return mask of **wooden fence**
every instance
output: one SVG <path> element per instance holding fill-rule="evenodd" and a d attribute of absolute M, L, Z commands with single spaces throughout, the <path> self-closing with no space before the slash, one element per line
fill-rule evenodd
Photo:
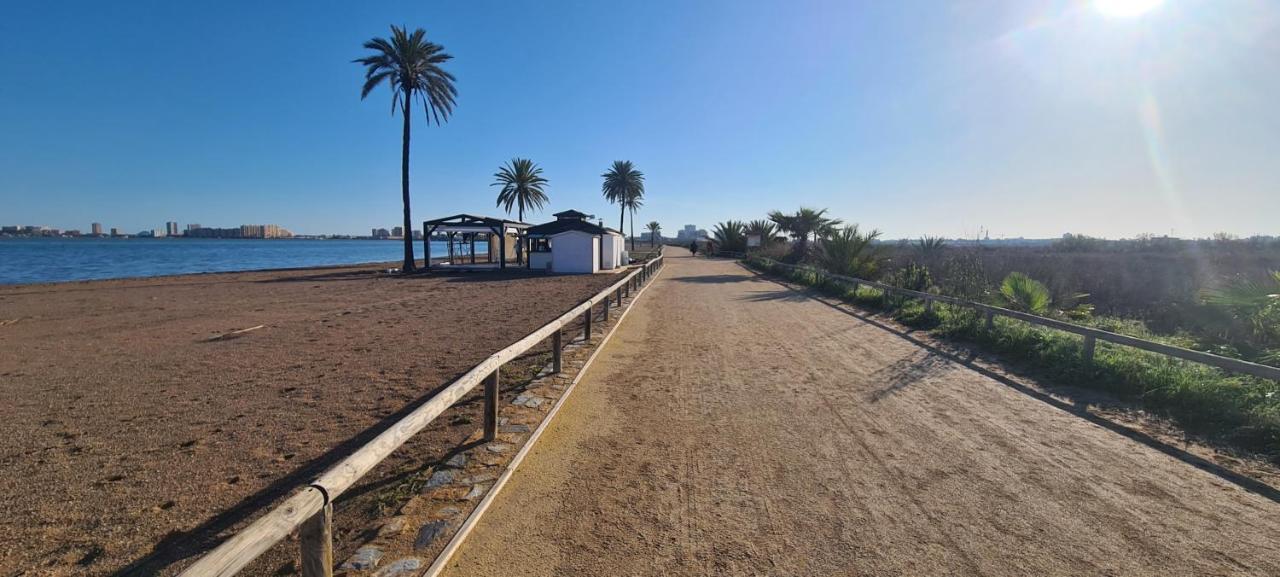
<path fill-rule="evenodd" d="M 1080 335 L 1084 338 L 1083 355 L 1086 362 L 1092 362 L 1097 341 L 1100 340 L 1220 368 L 1227 371 L 1280 381 L 1280 368 L 1173 346 L 1013 310 L 952 297 L 911 290 L 862 279 L 833 274 L 813 267 L 803 267 L 781 263 L 764 257 L 750 257 L 774 267 L 792 271 L 798 270 L 811 271 L 848 285 L 855 290 L 860 286 L 868 286 L 888 293 L 923 300 L 926 308 L 931 311 L 934 301 L 972 309 L 985 313 L 986 328 L 990 329 L 997 315 Z"/>
<path fill-rule="evenodd" d="M 552 339 L 553 368 L 558 374 L 562 366 L 562 329 L 582 315 L 586 339 L 590 339 L 592 315 L 595 305 L 601 304 L 606 320 L 612 299 L 616 298 L 616 306 L 621 306 L 623 297 L 649 280 L 664 263 L 660 256 L 645 263 L 616 283 L 515 343 L 486 358 L 438 394 L 303 487 L 279 505 L 202 557 L 181 573 L 180 577 L 232 576 L 295 530 L 299 530 L 303 577 L 333 576 L 332 523 L 332 502 L 394 451 L 483 381 L 484 385 L 484 440 L 489 441 L 495 439 L 498 419 L 500 368 L 506 363 L 530 350 L 548 338 Z"/>

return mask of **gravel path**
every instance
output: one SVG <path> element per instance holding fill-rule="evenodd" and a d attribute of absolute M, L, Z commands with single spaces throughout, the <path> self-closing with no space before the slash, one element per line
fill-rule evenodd
<path fill-rule="evenodd" d="M 887 330 L 749 273 L 733 262 L 692 259 L 669 251 L 670 261 L 446 571 L 449 576 L 582 575 L 1280 575 L 1280 504 L 1044 401 Z"/>

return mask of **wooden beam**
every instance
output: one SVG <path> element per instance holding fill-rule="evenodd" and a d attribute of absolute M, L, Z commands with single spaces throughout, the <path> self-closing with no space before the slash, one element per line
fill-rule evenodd
<path fill-rule="evenodd" d="M 313 487 L 307 487 L 292 496 L 279 506 L 231 537 L 183 571 L 179 577 L 231 577 L 268 549 L 292 533 L 302 523 L 320 511 L 325 505 L 324 493 Z"/>
<path fill-rule="evenodd" d="M 322 509 L 302 524 L 299 533 L 303 577 L 333 577 L 332 518 L 332 503 L 325 505 Z"/>

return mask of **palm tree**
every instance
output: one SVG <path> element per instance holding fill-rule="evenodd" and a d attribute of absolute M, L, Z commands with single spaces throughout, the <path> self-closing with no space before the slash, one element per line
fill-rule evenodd
<path fill-rule="evenodd" d="M 780 229 L 791 234 L 798 242 L 796 250 L 799 259 L 804 260 L 808 255 L 808 243 L 811 235 L 815 241 L 821 237 L 831 235 L 842 222 L 840 219 L 832 219 L 825 216 L 828 209 L 817 210 L 805 207 L 801 207 L 795 214 L 786 214 L 779 211 L 771 211 L 768 215 L 769 220 L 777 224 Z"/>
<path fill-rule="evenodd" d="M 651 247 L 656 245 L 656 240 L 660 238 L 661 227 L 660 223 L 656 221 L 650 221 L 645 227 L 650 231 L 651 235 Z"/>
<path fill-rule="evenodd" d="M 549 201 L 543 187 L 549 183 L 542 175 L 542 169 L 528 159 L 516 157 L 500 168 L 494 175 L 496 181 L 490 186 L 502 186 L 497 198 L 496 206 L 503 207 L 509 215 L 514 205 L 517 209 L 519 222 L 523 222 L 525 210 L 540 209 Z M 524 262 L 523 243 L 517 243 L 516 254 L 518 264 Z"/>
<path fill-rule="evenodd" d="M 874 229 L 865 233 L 860 232 L 858 225 L 854 224 L 838 229 L 825 239 L 818 252 L 824 267 L 830 272 L 840 275 L 866 279 L 871 279 L 875 277 L 883 260 L 878 249 L 873 243 L 881 235 L 880 231 Z"/>
<path fill-rule="evenodd" d="M 619 232 L 623 230 L 625 223 L 625 217 L 628 209 L 634 210 L 642 205 L 641 200 L 644 193 L 644 177 L 643 173 L 635 169 L 631 161 L 615 161 L 610 169 L 603 174 L 602 193 L 607 200 L 620 205 L 620 221 Z"/>
<path fill-rule="evenodd" d="M 747 223 L 745 232 L 749 235 L 758 235 L 761 239 L 761 248 L 767 248 L 778 234 L 778 227 L 775 223 L 768 220 L 758 219 Z"/>
<path fill-rule="evenodd" d="M 393 90 L 392 115 L 398 106 L 403 116 L 402 157 L 402 190 L 404 238 L 404 272 L 414 271 L 414 261 L 409 186 L 409 169 L 411 110 L 416 98 L 422 102 L 428 126 L 433 120 L 437 125 L 447 121 L 453 109 L 457 92 L 454 86 L 455 77 L 441 67 L 452 58 L 441 46 L 427 40 L 425 31 L 421 27 L 410 34 L 405 27 L 393 26 L 391 38 L 374 38 L 364 43 L 363 48 L 373 51 L 370 55 L 353 61 L 366 67 L 365 79 L 361 93 L 362 101 L 379 85 L 386 82 Z"/>
<path fill-rule="evenodd" d="M 634 229 L 635 211 L 643 206 L 642 198 L 643 192 L 641 191 L 640 193 L 629 196 L 625 204 L 627 209 L 631 214 L 630 224 L 631 250 L 635 251 L 635 240 Z"/>
<path fill-rule="evenodd" d="M 719 251 L 738 252 L 744 252 L 746 248 L 746 224 L 740 221 L 730 220 L 716 224 L 713 234 Z"/>
<path fill-rule="evenodd" d="M 542 169 L 530 160 L 516 157 L 500 168 L 494 175 L 496 181 L 490 186 L 503 186 L 497 197 L 497 206 L 502 207 L 509 214 L 514 206 L 518 213 L 518 220 L 523 222 L 525 210 L 541 210 L 548 201 L 544 188 L 549 182 L 542 175 Z"/>

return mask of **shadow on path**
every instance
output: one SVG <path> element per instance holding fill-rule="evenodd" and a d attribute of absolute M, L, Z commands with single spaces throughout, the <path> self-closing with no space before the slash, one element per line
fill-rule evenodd
<path fill-rule="evenodd" d="M 862 321 L 967 368 L 1021 393 L 1135 441 L 1218 477 L 1243 489 L 1280 504 L 1280 490 L 1267 484 L 1236 472 L 1148 435 L 1090 412 L 1083 406 L 1064 401 L 1022 383 L 973 363 L 977 356 L 975 351 L 964 357 L 912 336 L 912 331 L 903 331 L 877 320 L 868 314 L 854 312 L 815 296 L 811 291 L 799 289 L 744 267 L 747 272 L 782 287 L 800 298 L 785 300 L 808 300 L 820 303 L 842 313 Z M 891 385 L 890 390 L 882 393 L 889 394 L 905 385 L 895 386 Z M 878 393 L 880 399 L 886 395 Z"/>

